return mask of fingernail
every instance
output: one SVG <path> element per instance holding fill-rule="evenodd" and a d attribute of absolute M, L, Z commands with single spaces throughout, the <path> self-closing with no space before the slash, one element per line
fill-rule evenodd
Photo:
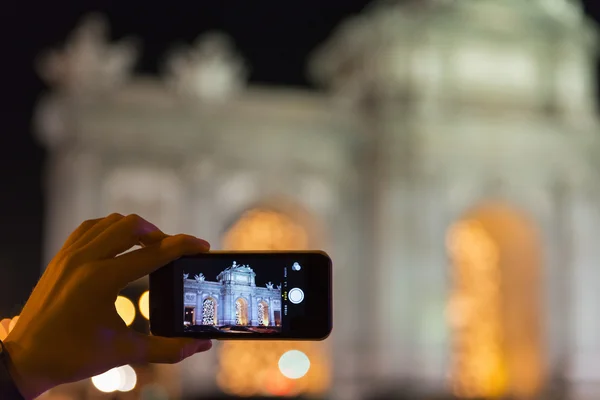
<path fill-rule="evenodd" d="M 157 239 L 163 239 L 167 237 L 168 237 L 168 235 L 161 231 L 157 229 L 158 230 L 151 230 L 144 233 L 144 236 Z"/>
<path fill-rule="evenodd" d="M 145 222 L 141 228 L 143 234 L 148 234 L 157 232 L 162 234 L 162 232 L 158 227 L 153 224 L 149 222 L 145 221 Z"/>
<path fill-rule="evenodd" d="M 210 340 L 199 340 L 197 344 L 196 352 L 199 352 L 206 351 L 212 348 L 212 341 Z"/>
<path fill-rule="evenodd" d="M 196 238 L 199 242 L 209 249 L 210 249 L 210 243 L 205 240 L 204 240 L 200 238 Z"/>

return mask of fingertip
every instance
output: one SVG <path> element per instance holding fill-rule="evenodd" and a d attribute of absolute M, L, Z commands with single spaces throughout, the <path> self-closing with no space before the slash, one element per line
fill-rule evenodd
<path fill-rule="evenodd" d="M 203 339 L 185 339 L 185 340 L 181 348 L 184 355 L 183 358 L 186 358 L 198 353 L 204 352 L 210 350 L 212 346 L 212 341 Z"/>
<path fill-rule="evenodd" d="M 207 251 L 209 251 L 211 246 L 209 242 L 205 240 L 200 238 L 196 238 L 199 242 L 206 250 Z"/>
<path fill-rule="evenodd" d="M 210 350 L 212 347 L 212 341 L 210 340 L 197 340 L 196 343 L 196 352 L 202 352 Z"/>

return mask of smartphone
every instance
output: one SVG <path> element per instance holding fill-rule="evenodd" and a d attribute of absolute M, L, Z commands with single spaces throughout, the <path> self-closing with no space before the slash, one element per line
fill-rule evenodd
<path fill-rule="evenodd" d="M 150 329 L 153 335 L 171 337 L 186 337 L 218 339 L 319 340 L 327 338 L 332 331 L 332 259 L 323 251 L 265 252 L 235 252 L 213 251 L 190 257 L 183 257 L 152 273 L 149 278 L 150 292 Z"/>

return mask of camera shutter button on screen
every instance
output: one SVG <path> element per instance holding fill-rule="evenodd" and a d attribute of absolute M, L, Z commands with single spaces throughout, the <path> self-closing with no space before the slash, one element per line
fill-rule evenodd
<path fill-rule="evenodd" d="M 299 288 L 294 288 L 289 291 L 288 296 L 289 301 L 294 304 L 298 304 L 302 302 L 304 298 L 304 294 L 302 290 Z"/>

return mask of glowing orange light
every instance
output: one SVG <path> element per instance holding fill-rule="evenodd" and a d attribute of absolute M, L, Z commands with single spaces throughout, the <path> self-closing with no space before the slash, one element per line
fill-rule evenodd
<path fill-rule="evenodd" d="M 544 365 L 541 335 L 540 312 L 541 295 L 539 291 L 541 260 L 541 249 L 536 230 L 530 224 L 527 218 L 500 204 L 487 204 L 472 211 L 468 218 L 457 223 L 449 231 L 446 244 L 453 266 L 452 270 L 454 287 L 447 309 L 448 321 L 453 332 L 452 343 L 453 354 L 450 381 L 453 392 L 460 398 L 500 398 L 509 393 L 518 398 L 537 398 L 544 379 Z"/>
<path fill-rule="evenodd" d="M 138 302 L 138 306 L 141 314 L 144 318 L 148 320 L 150 319 L 149 300 L 149 291 L 145 291 L 140 297 Z"/>
<path fill-rule="evenodd" d="M 115 302 L 115 306 L 118 314 L 123 320 L 127 326 L 130 326 L 133 322 L 135 318 L 136 312 L 134 304 L 126 297 L 122 296 L 118 296 Z"/>
<path fill-rule="evenodd" d="M 294 385 L 292 381 L 286 378 L 280 373 L 278 371 L 274 371 L 268 374 L 265 374 L 265 378 L 263 383 L 266 390 L 270 395 L 275 396 L 287 396 L 291 394 Z"/>
<path fill-rule="evenodd" d="M 454 355 L 454 368 L 452 372 L 452 385 L 456 395 L 467 398 L 477 396 L 495 398 L 505 393 L 507 384 L 506 362 L 504 358 L 501 306 L 498 276 L 498 249 L 481 224 L 477 221 L 464 221 L 455 225 L 450 231 L 448 239 L 448 249 L 453 260 L 457 290 L 450 304 L 448 317 L 455 332 L 454 345 L 457 350 Z"/>

